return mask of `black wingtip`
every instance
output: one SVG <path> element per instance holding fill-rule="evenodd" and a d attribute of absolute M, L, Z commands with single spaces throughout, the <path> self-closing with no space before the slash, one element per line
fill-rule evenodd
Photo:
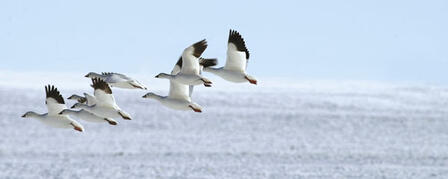
<path fill-rule="evenodd" d="M 246 53 L 246 59 L 249 59 L 250 54 L 246 46 L 244 39 L 240 34 L 238 31 L 230 29 L 229 34 L 228 44 L 229 43 L 233 43 L 236 47 L 238 51 L 241 51 Z"/>
<path fill-rule="evenodd" d="M 87 98 L 84 97 L 79 99 L 78 100 L 79 103 L 83 103 L 87 102 Z"/>
<path fill-rule="evenodd" d="M 204 68 L 217 65 L 218 62 L 216 58 L 209 59 L 201 58 L 200 58 L 199 62 L 201 66 L 205 67 Z"/>
<path fill-rule="evenodd" d="M 98 78 L 92 78 L 92 85 L 91 85 L 95 90 L 98 89 L 102 90 L 106 93 L 108 94 L 112 94 L 112 91 L 109 85 L 104 81 Z"/>
<path fill-rule="evenodd" d="M 176 65 L 180 67 L 178 68 L 182 68 L 182 57 L 181 55 L 176 64 Z"/>
<path fill-rule="evenodd" d="M 49 85 L 49 83 L 46 87 L 45 85 L 46 98 L 52 98 L 58 102 L 60 104 L 65 104 L 64 100 L 62 96 L 58 90 L 54 85 Z"/>
<path fill-rule="evenodd" d="M 193 55 L 198 58 L 200 57 L 207 47 L 208 45 L 206 39 L 204 39 L 194 44 L 193 45 L 194 50 Z"/>
<path fill-rule="evenodd" d="M 115 74 L 117 73 L 111 72 L 103 72 L 100 74 L 105 75 L 110 75 Z"/>

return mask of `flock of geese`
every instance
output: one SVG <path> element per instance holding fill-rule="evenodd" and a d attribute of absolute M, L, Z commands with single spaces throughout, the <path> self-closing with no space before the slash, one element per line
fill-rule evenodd
<path fill-rule="evenodd" d="M 206 87 L 211 87 L 213 83 L 202 75 L 202 71 L 209 72 L 214 74 L 228 81 L 239 83 L 247 82 L 257 85 L 257 80 L 246 73 L 247 64 L 249 57 L 249 52 L 246 47 L 245 42 L 241 35 L 236 30 L 230 30 L 228 41 L 227 57 L 225 66 L 216 69 L 217 59 L 210 59 L 200 57 L 207 47 L 207 43 L 205 39 L 198 42 L 186 48 L 172 70 L 170 74 L 164 73 L 159 73 L 156 78 L 170 79 L 170 87 L 168 96 L 163 96 L 149 92 L 142 97 L 156 100 L 165 106 L 177 110 L 192 110 L 195 112 L 202 112 L 202 107 L 198 104 L 192 101 L 193 86 L 202 85 Z M 25 113 L 22 118 L 34 118 L 49 126 L 57 128 L 65 128 L 74 129 L 81 132 L 84 131 L 84 127 L 73 118 L 84 120 L 90 122 L 103 123 L 107 123 L 111 125 L 117 125 L 117 121 L 113 119 L 121 118 L 125 120 L 131 120 L 131 115 L 124 111 L 116 104 L 115 99 L 112 93 L 111 87 L 130 89 L 139 89 L 148 90 L 145 86 L 137 81 L 125 75 L 117 73 L 97 73 L 91 72 L 84 76 L 93 80 L 91 86 L 94 90 L 93 95 L 86 93 L 81 96 L 75 94 L 66 99 L 78 101 L 69 109 L 66 107 L 64 99 L 56 87 L 51 85 L 45 86 L 47 113 L 41 114 L 31 111 Z"/>

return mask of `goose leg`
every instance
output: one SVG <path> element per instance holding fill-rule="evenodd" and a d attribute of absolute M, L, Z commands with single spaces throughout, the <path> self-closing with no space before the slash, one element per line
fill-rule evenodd
<path fill-rule="evenodd" d="M 106 121 L 111 125 L 117 125 L 117 122 L 109 119 L 108 118 L 104 118 L 105 122 Z"/>
<path fill-rule="evenodd" d="M 74 129 L 80 132 L 83 132 L 82 128 L 79 127 L 74 125 L 75 124 L 71 123 L 69 124 L 71 125 L 75 128 Z"/>
<path fill-rule="evenodd" d="M 246 75 L 245 78 L 247 80 L 252 84 L 257 85 L 257 80 L 249 79 Z"/>
<path fill-rule="evenodd" d="M 128 116 L 127 116 L 121 112 L 118 112 L 118 113 L 123 119 L 127 120 L 131 120 L 132 119 Z"/>
<path fill-rule="evenodd" d="M 193 111 L 201 113 L 202 112 L 201 109 L 194 108 L 192 105 L 189 105 L 190 108 L 194 110 Z"/>
<path fill-rule="evenodd" d="M 211 81 L 205 78 L 201 78 L 201 80 L 203 83 L 205 87 L 211 87 L 212 85 L 211 86 L 212 82 Z"/>

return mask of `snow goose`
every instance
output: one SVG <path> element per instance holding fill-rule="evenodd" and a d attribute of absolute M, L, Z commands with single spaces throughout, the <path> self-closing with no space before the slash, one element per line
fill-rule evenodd
<path fill-rule="evenodd" d="M 109 118 L 101 117 L 98 116 L 94 114 L 83 109 L 79 110 L 79 111 L 68 109 L 64 109 L 58 114 L 63 115 L 67 115 L 90 122 L 100 123 L 103 122 L 107 122 L 111 125 L 117 125 L 117 122 L 114 120 Z"/>
<path fill-rule="evenodd" d="M 126 120 L 131 120 L 131 119 L 130 115 L 125 112 L 119 108 L 119 107 L 116 103 L 113 94 L 112 96 L 112 91 L 108 84 L 104 81 L 100 79 L 96 78 L 93 78 L 92 81 L 93 82 L 92 86 L 94 89 L 94 96 L 96 100 L 96 104 L 90 106 L 86 104 L 78 103 L 72 106 L 72 108 L 76 108 L 83 109 L 94 114 L 98 116 L 109 118 L 122 118 Z"/>
<path fill-rule="evenodd" d="M 147 98 L 154 99 L 158 101 L 164 105 L 170 108 L 178 110 L 192 110 L 195 112 L 202 112 L 202 107 L 196 103 L 192 102 L 191 97 L 193 89 L 193 85 L 187 85 L 179 83 L 173 80 L 170 80 L 170 88 L 168 96 L 161 96 L 150 92 L 143 96 L 143 98 Z M 181 72 L 182 67 L 183 69 L 182 60 L 182 56 L 176 64 L 171 72 L 171 75 L 176 75 Z M 216 59 L 204 59 L 200 58 L 200 66 L 211 66 L 216 65 L 217 61 Z"/>
<path fill-rule="evenodd" d="M 105 72 L 104 72 L 100 74 L 92 72 L 91 72 L 86 75 L 85 76 L 85 77 L 90 78 L 98 78 L 103 80 L 107 83 L 110 84 L 111 87 L 115 87 L 129 89 L 142 89 L 146 90 L 147 88 L 143 85 L 137 81 L 125 75 L 119 73 Z"/>
<path fill-rule="evenodd" d="M 247 64 L 249 57 L 249 52 L 246 47 L 245 42 L 241 35 L 235 30 L 230 30 L 228 42 L 227 57 L 226 63 L 224 67 L 218 68 L 204 68 L 204 71 L 212 73 L 226 80 L 237 83 L 248 82 L 252 84 L 257 84 L 257 80 L 251 76 L 246 73 Z"/>
<path fill-rule="evenodd" d="M 168 79 L 175 82 L 187 85 L 196 85 L 203 84 L 207 87 L 211 87 L 212 82 L 200 74 L 200 65 L 199 63 L 200 57 L 207 47 L 207 43 L 205 39 L 198 42 L 186 48 L 183 52 L 181 57 L 182 61 L 182 67 L 179 73 L 175 74 L 171 74 L 161 73 L 156 76 L 156 78 L 163 78 Z"/>
<path fill-rule="evenodd" d="M 88 105 L 89 106 L 96 104 L 96 100 L 95 97 L 87 93 L 83 93 L 84 97 L 74 94 L 68 98 L 67 99 L 71 100 L 75 100 L 79 102 L 77 103 L 83 103 Z"/>
<path fill-rule="evenodd" d="M 46 125 L 57 128 L 72 128 L 81 132 L 85 130 L 82 125 L 68 116 L 64 115 L 59 115 L 60 112 L 66 108 L 64 100 L 57 89 L 53 86 L 47 85 L 49 86 L 45 86 L 46 96 L 46 102 L 45 102 L 47 107 L 48 113 L 42 114 L 38 114 L 34 112 L 30 111 L 26 113 L 21 117 L 26 118 L 34 118 L 40 121 Z"/>

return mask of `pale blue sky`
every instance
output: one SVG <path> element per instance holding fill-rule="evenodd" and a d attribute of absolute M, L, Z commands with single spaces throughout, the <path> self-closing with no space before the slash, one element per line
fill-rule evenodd
<path fill-rule="evenodd" d="M 89 0 L 65 1 L 33 1 L 5 0 L 0 3 L 0 70 L 30 71 L 68 71 L 72 72 L 109 71 L 142 73 L 152 76 L 162 71 L 169 72 L 185 47 L 204 38 L 208 39 L 209 47 L 204 54 L 205 57 L 219 57 L 220 65 L 224 64 L 227 37 L 229 28 L 237 29 L 244 37 L 251 53 L 249 72 L 258 77 L 281 77 L 305 79 L 337 79 L 393 81 L 409 81 L 448 84 L 448 1 L 412 1 L 408 0 L 342 1 L 271 1 L 267 2 L 230 0 L 224 1 L 93 1 Z"/>

